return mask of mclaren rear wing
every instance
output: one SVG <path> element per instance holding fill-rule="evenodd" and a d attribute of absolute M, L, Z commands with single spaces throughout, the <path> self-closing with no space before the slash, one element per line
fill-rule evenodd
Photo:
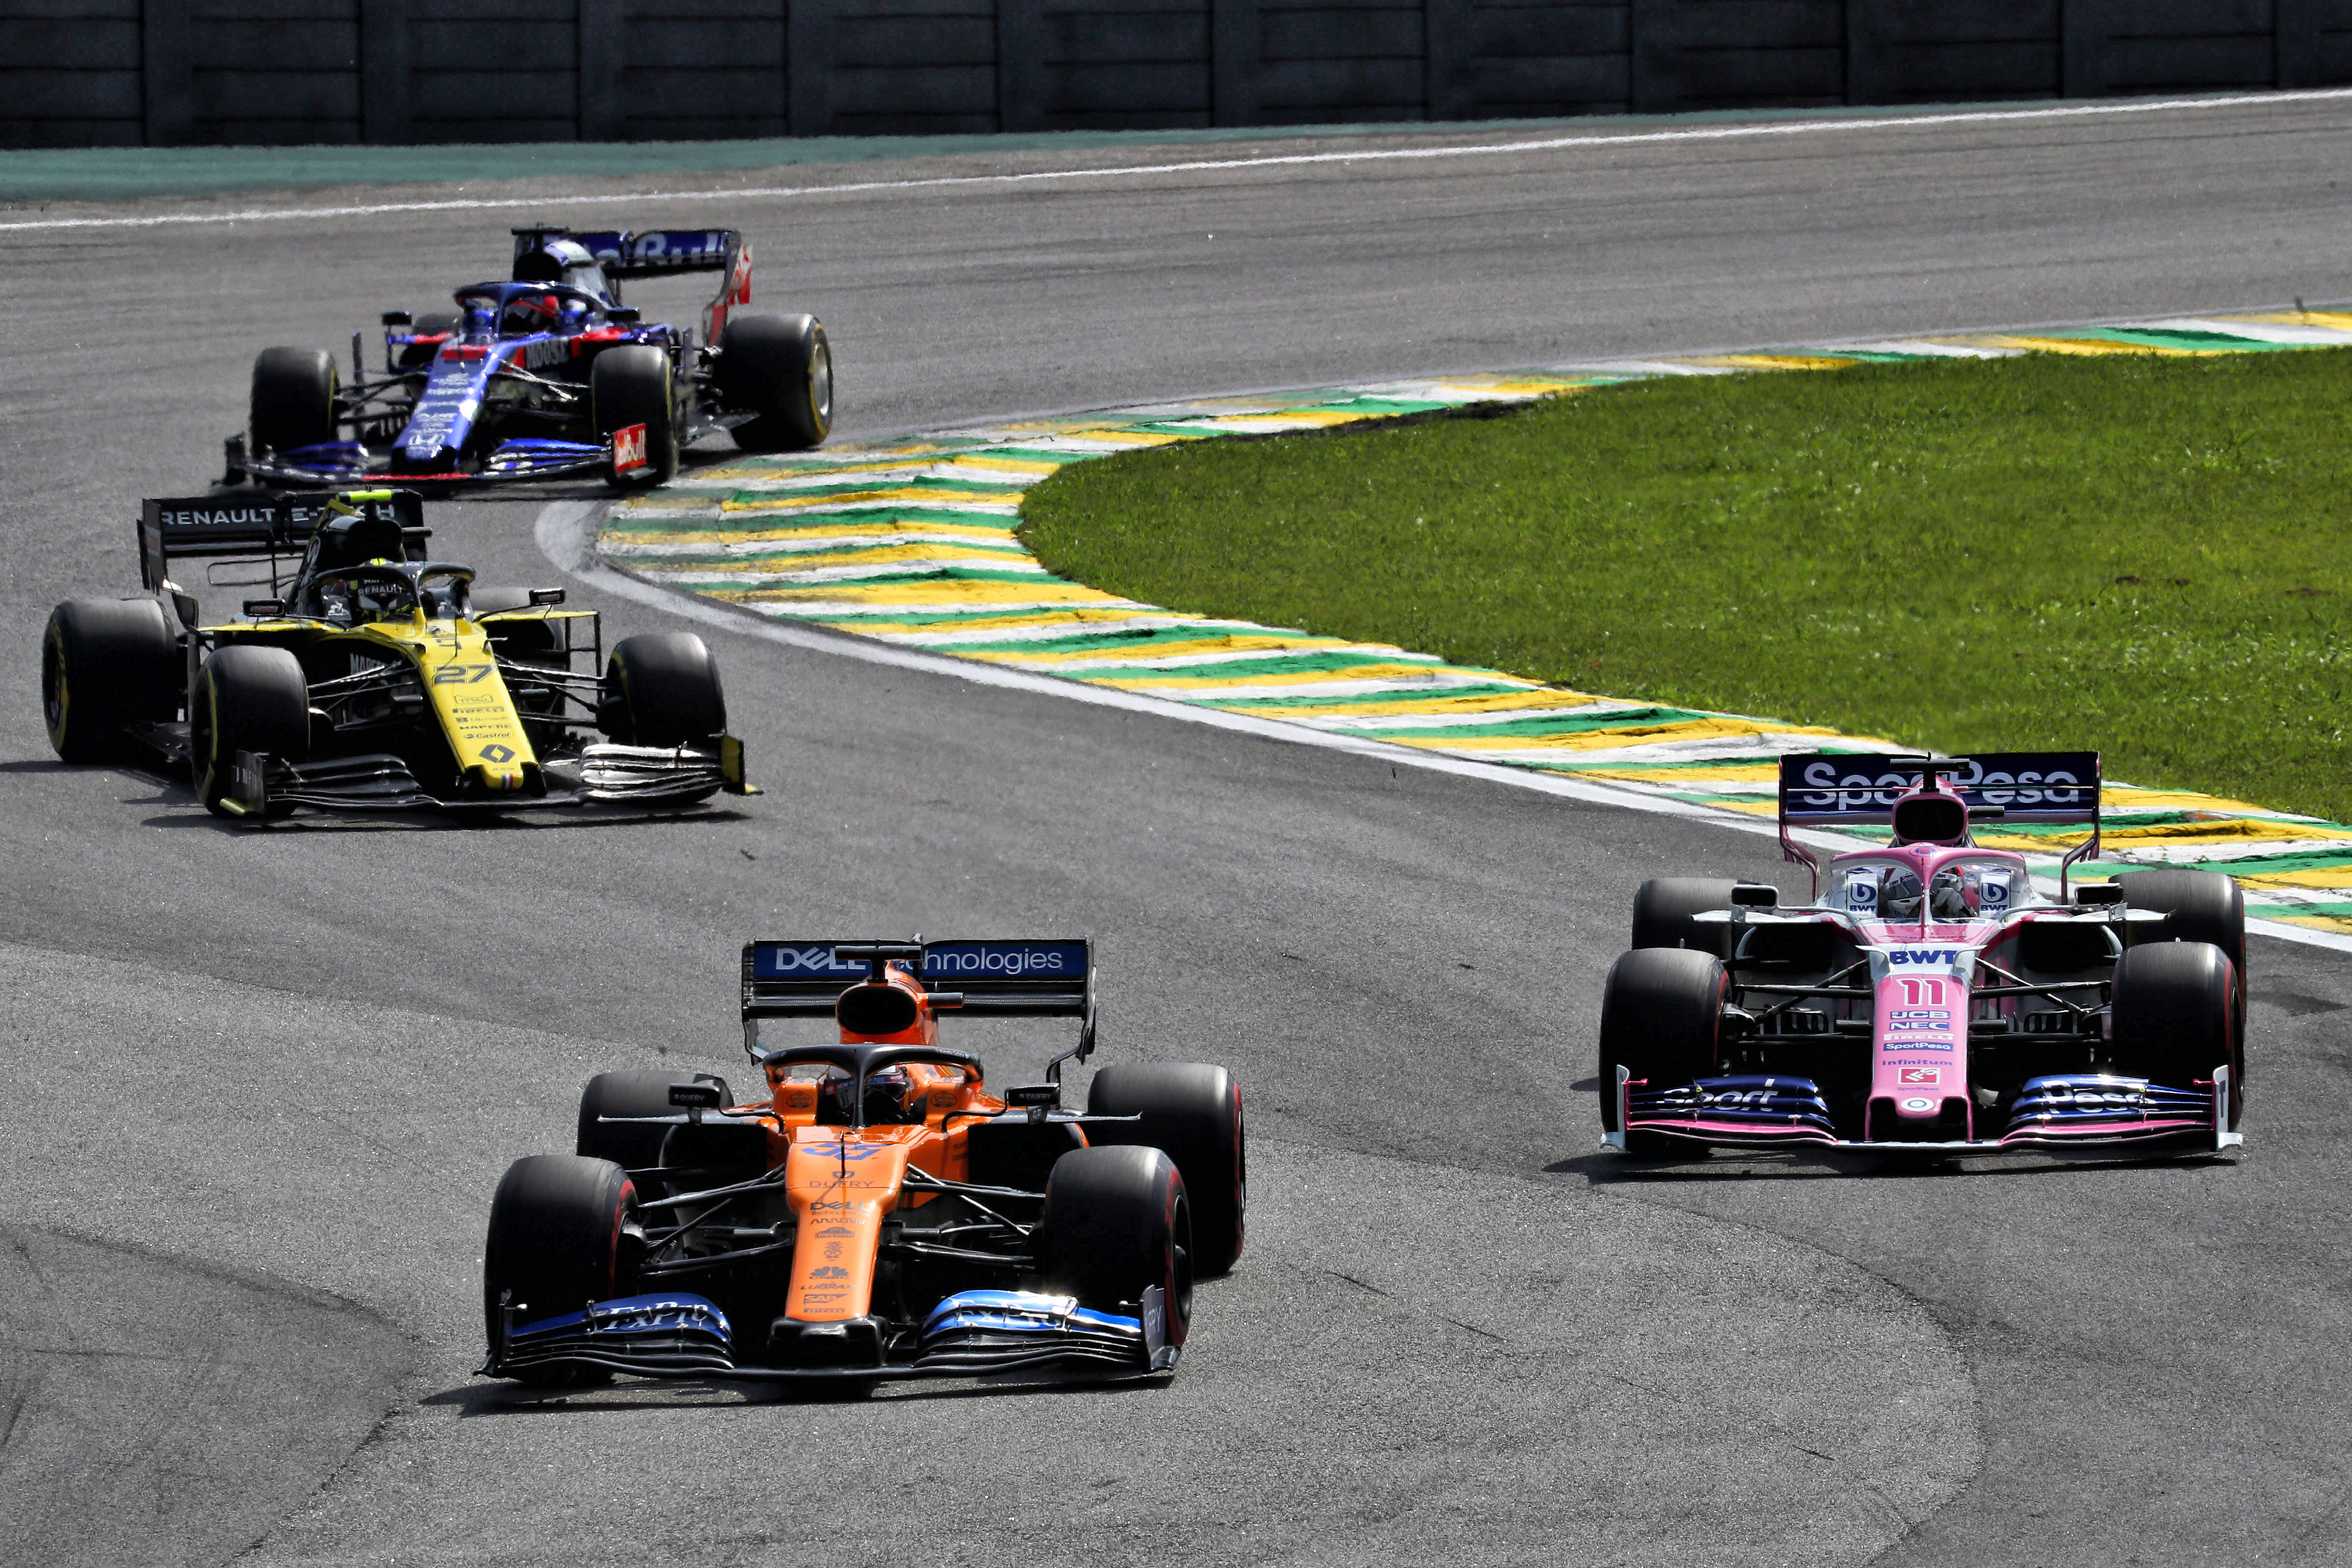
<path fill-rule="evenodd" d="M 2090 838 L 2063 856 L 2059 871 L 2063 895 L 2071 865 L 2097 852 L 2100 841 L 2101 759 L 2097 752 L 1978 753 L 1942 758 L 1871 753 L 1801 753 L 1782 755 L 1779 775 L 1779 836 L 1787 859 L 1808 867 L 1818 887 L 1819 858 L 1790 837 L 1791 827 L 1848 825 L 1889 826 L 1897 796 L 1916 787 L 1929 765 L 1977 816 L 2036 824 L 2088 825 Z"/>
<path fill-rule="evenodd" d="M 176 559 L 239 557 L 257 564 L 267 560 L 274 581 L 299 564 L 313 533 L 328 512 L 325 495 L 265 495 L 144 500 L 138 531 L 142 584 L 150 590 L 163 589 L 171 579 L 170 563 Z M 422 499 L 413 490 L 391 490 L 352 503 L 372 516 L 398 521 L 405 552 L 410 559 L 421 559 L 431 531 L 423 525 Z"/>
<path fill-rule="evenodd" d="M 1095 1027 L 1096 984 L 1090 941 L 1084 939 L 981 939 L 908 943 L 844 940 L 770 941 L 748 942 L 742 950 L 742 1018 L 748 1047 L 755 1046 L 758 1023 L 764 1018 L 831 1017 L 842 991 L 868 978 L 868 960 L 841 957 L 841 950 L 896 946 L 921 953 L 918 975 L 927 989 L 961 995 L 960 1013 L 994 1016 L 1075 1016 L 1083 1020 L 1077 1060 L 1090 1053 Z"/>
<path fill-rule="evenodd" d="M 536 226 L 513 229 L 517 259 L 558 238 L 577 242 L 595 257 L 608 279 L 615 283 L 614 300 L 619 301 L 618 283 L 628 279 L 710 271 L 725 274 L 719 292 L 705 313 L 705 343 L 715 345 L 731 307 L 751 302 L 751 247 L 738 230 L 576 231 L 555 226 Z"/>

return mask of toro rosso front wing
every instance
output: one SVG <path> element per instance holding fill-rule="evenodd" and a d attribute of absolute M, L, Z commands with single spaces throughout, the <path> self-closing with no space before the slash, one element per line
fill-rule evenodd
<path fill-rule="evenodd" d="M 1623 1151 L 1631 1134 L 1703 1145 L 1780 1149 L 1816 1149 L 1937 1156 L 2034 1149 L 2044 1151 L 2131 1145 L 2165 1145 L 2224 1149 L 2243 1144 L 2243 1134 L 2231 1129 L 2231 1073 L 2226 1066 L 2185 1089 L 2141 1079 L 2095 1073 L 2043 1076 L 2028 1080 L 2015 1098 L 2003 1128 L 1996 1136 L 1936 1141 L 1840 1139 L 1833 1128 L 1827 1101 L 1813 1079 L 1781 1074 L 1709 1078 L 1677 1086 L 1654 1086 L 1616 1068 L 1619 1129 L 1603 1135 L 1607 1145 Z"/>
<path fill-rule="evenodd" d="M 736 1331 L 723 1310 L 705 1298 L 688 1294 L 644 1295 L 590 1304 L 581 1310 L 516 1324 L 511 1305 L 505 1305 L 496 1345 L 478 1375 L 513 1376 L 540 1368 L 590 1367 L 654 1378 L 772 1382 L 955 1377 L 1033 1370 L 1080 1370 L 1115 1376 L 1143 1376 L 1174 1368 L 1181 1351 L 1166 1342 L 1165 1301 L 1160 1288 L 1150 1287 L 1130 1314 L 1082 1308 L 1073 1298 L 1017 1290 L 979 1289 L 958 1292 L 937 1303 L 919 1329 L 885 1346 L 885 1326 L 871 1318 L 839 1325 L 845 1345 L 854 1339 L 872 1348 L 870 1355 L 846 1355 L 820 1365 L 766 1366 L 740 1361 Z"/>
<path fill-rule="evenodd" d="M 258 819 L 276 810 L 300 805 L 341 813 L 419 809 L 511 811 L 573 807 L 592 805 L 680 805 L 697 803 L 719 793 L 758 794 L 745 780 L 741 742 L 731 736 L 721 736 L 714 749 L 593 743 L 583 748 L 576 761 L 554 763 L 550 769 L 574 773 L 576 784 L 539 794 L 471 794 L 456 798 L 437 797 L 423 788 L 401 757 L 386 754 L 295 763 L 266 753 L 238 752 L 224 805 L 234 815 Z"/>
<path fill-rule="evenodd" d="M 226 438 L 226 483 L 245 479 L 311 488 L 353 486 L 378 483 L 442 487 L 540 481 L 589 475 L 614 479 L 645 467 L 646 427 L 635 425 L 614 434 L 609 442 L 585 443 L 540 438 L 507 439 L 485 458 L 479 470 L 393 472 L 393 452 L 372 449 L 355 441 L 336 441 L 258 456 L 250 453 L 242 434 Z"/>

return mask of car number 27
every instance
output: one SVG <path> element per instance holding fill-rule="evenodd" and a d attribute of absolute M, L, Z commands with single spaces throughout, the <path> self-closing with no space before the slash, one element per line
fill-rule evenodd
<path fill-rule="evenodd" d="M 441 667 L 434 674 L 434 685 L 467 684 L 477 683 L 488 677 L 495 668 L 493 663 L 478 664 L 451 664 Z"/>

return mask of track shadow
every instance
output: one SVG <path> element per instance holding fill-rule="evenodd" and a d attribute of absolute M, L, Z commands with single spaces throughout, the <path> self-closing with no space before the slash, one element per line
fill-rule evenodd
<path fill-rule="evenodd" d="M 457 1407 L 461 1418 L 605 1413 L 650 1408 L 722 1408 L 738 1406 L 856 1405 L 873 1399 L 929 1401 L 1012 1398 L 1050 1394 L 1115 1394 L 1165 1390 L 1172 1381 L 1170 1374 L 1122 1377 L 1008 1373 L 998 1379 L 947 1380 L 883 1380 L 878 1382 L 730 1383 L 724 1380 L 659 1382 L 650 1380 L 575 1388 L 534 1388 L 509 1383 L 476 1383 L 447 1389 L 419 1400 L 420 1405 Z"/>
<path fill-rule="evenodd" d="M 2215 1151 L 2160 1155 L 2119 1151 L 2062 1155 L 2041 1150 L 2024 1153 L 1969 1155 L 1944 1158 L 1828 1152 L 1728 1157 L 1697 1152 L 1682 1158 L 1644 1158 L 1602 1151 L 1565 1158 L 1542 1167 L 1547 1173 L 1584 1176 L 1591 1185 L 1605 1185 L 1769 1180 L 1796 1181 L 1866 1177 L 1879 1181 L 1966 1178 L 2011 1178 L 2069 1175 L 2086 1171 L 2108 1171 L 2235 1163 L 2233 1157 Z"/>

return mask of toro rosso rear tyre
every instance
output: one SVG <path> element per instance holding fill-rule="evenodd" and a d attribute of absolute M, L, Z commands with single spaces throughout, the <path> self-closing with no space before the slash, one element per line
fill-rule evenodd
<path fill-rule="evenodd" d="M 633 1293 L 635 1259 L 629 1256 L 623 1231 L 636 1200 L 635 1189 L 625 1171 L 612 1162 L 566 1155 L 533 1155 L 517 1161 L 508 1169 L 493 1198 L 483 1261 L 486 1337 L 492 1353 L 497 1353 L 509 1308 L 513 1326 L 520 1327 Z M 555 1364 L 506 1373 L 534 1385 L 560 1385 L 607 1379 L 610 1373 L 585 1366 Z"/>
<path fill-rule="evenodd" d="M 460 317 L 451 312 L 429 312 L 416 317 L 409 330 L 411 337 L 446 336 L 457 331 L 461 324 Z M 398 363 L 404 369 L 427 367 L 437 358 L 442 343 L 412 343 L 400 350 Z"/>
<path fill-rule="evenodd" d="M 625 472 L 615 468 L 614 482 L 628 485 L 653 485 L 666 482 L 676 474 L 678 458 L 675 424 L 676 398 L 670 358 L 661 350 L 650 345 L 634 344 L 607 349 L 592 363 L 590 382 L 593 426 L 598 437 L 609 441 L 615 433 L 643 426 L 644 465 Z"/>
<path fill-rule="evenodd" d="M 1726 944 L 1730 929 L 1727 924 L 1700 923 L 1690 919 L 1696 913 L 1730 909 L 1735 882 L 1727 879 L 1666 878 L 1646 880 L 1638 890 L 1633 909 L 1632 948 L 1686 948 L 1726 957 Z"/>
<path fill-rule="evenodd" d="M 1060 1156 L 1049 1175 L 1038 1244 L 1041 1274 L 1049 1289 L 1076 1296 L 1083 1305 L 1102 1309 L 1139 1302 L 1146 1289 L 1156 1286 L 1164 1292 L 1167 1343 L 1181 1345 L 1189 1329 L 1193 1281 L 1191 1214 L 1183 1178 L 1173 1162 L 1160 1150 L 1136 1145 L 1076 1149 Z"/>
<path fill-rule="evenodd" d="M 632 1170 L 656 1165 L 669 1127 L 664 1124 L 602 1125 L 601 1118 L 667 1117 L 680 1113 L 668 1098 L 673 1086 L 709 1083 L 719 1089 L 722 1103 L 734 1104 L 727 1081 L 712 1075 L 648 1070 L 624 1070 L 597 1074 L 584 1088 L 579 1107 L 575 1152 L 583 1157 L 607 1161 Z"/>
<path fill-rule="evenodd" d="M 168 721 L 176 717 L 183 683 L 182 657 L 173 630 L 159 601 L 150 599 L 68 601 L 53 610 L 44 634 L 41 677 L 44 714 L 49 742 L 61 759 L 73 763 L 119 760 L 137 754 L 130 731 L 140 723 Z"/>
<path fill-rule="evenodd" d="M 189 705 L 191 773 L 194 784 L 205 807 L 219 816 L 236 816 L 226 804 L 233 790 L 233 775 L 237 752 L 252 752 L 298 763 L 309 755 L 310 720 L 307 680 L 294 654 L 282 648 L 234 645 L 213 652 L 201 668 Z"/>
<path fill-rule="evenodd" d="M 256 450 L 280 452 L 336 440 L 338 433 L 339 372 L 331 354 L 323 350 L 276 346 L 264 351 L 255 361 L 249 408 L 249 432 Z"/>
<path fill-rule="evenodd" d="M 819 445 L 829 432 L 833 400 L 833 377 L 828 342 L 823 326 L 808 314 L 782 316 L 750 312 L 730 315 L 720 334 L 718 381 L 724 407 L 756 415 L 730 432 L 740 448 L 759 451 L 807 448 Z"/>
<path fill-rule="evenodd" d="M 1196 1277 L 1213 1277 L 1230 1271 L 1242 1251 L 1245 1226 L 1246 1172 L 1242 1097 L 1237 1084 L 1225 1068 L 1206 1064 L 1133 1064 L 1107 1067 L 1097 1073 L 1088 1089 L 1087 1115 L 1142 1117 L 1137 1123 L 1089 1124 L 1088 1142 L 1104 1145 L 1142 1145 L 1166 1152 L 1183 1175 L 1192 1218 L 1192 1266 Z"/>
<path fill-rule="evenodd" d="M 1714 1071 L 1719 1062 L 1723 1013 L 1729 981 L 1724 964 L 1712 954 L 1683 949 L 1649 948 L 1625 952 L 1613 964 L 1604 989 L 1600 1028 L 1598 1084 L 1604 1130 L 1621 1131 L 1617 1069 L 1624 1068 L 1633 1081 L 1655 1089 L 1685 1085 Z M 1651 1154 L 1699 1150 L 1698 1145 L 1635 1133 L 1627 1140 L 1628 1152 Z"/>
<path fill-rule="evenodd" d="M 700 637 L 690 633 L 656 633 L 627 637 L 616 645 L 608 659 L 599 712 L 599 725 L 615 742 L 664 747 L 702 743 L 726 731 L 726 706 L 716 661 Z"/>
<path fill-rule="evenodd" d="M 2240 1010 L 2237 975 L 2225 952 L 2213 943 L 2181 942 L 2128 948 L 2116 965 L 2113 987 L 2111 1058 L 2116 1072 L 2176 1089 L 2190 1089 L 2197 1080 L 2212 1080 L 2216 1068 L 2229 1066 L 2235 1080 L 2242 1058 L 2237 1026 Z"/>

